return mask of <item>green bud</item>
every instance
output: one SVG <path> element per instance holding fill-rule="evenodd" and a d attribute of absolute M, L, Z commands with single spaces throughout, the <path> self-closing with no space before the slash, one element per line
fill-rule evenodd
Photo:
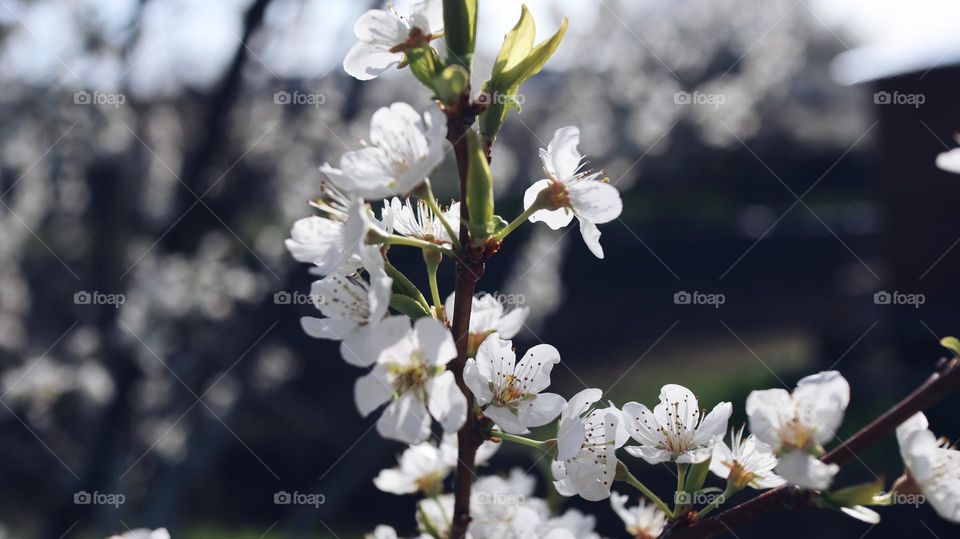
<path fill-rule="evenodd" d="M 477 0 L 443 0 L 443 11 L 445 39 L 448 51 L 448 64 L 458 64 L 469 69 L 471 65 L 475 47 L 477 23 Z"/>
<path fill-rule="evenodd" d="M 428 88 L 435 91 L 434 86 L 435 80 L 441 72 L 443 66 L 435 49 L 427 45 L 420 47 L 412 47 L 405 50 L 405 59 L 415 77 Z"/>
<path fill-rule="evenodd" d="M 470 82 L 470 74 L 462 65 L 454 64 L 446 67 L 433 81 L 433 88 L 438 99 L 447 104 L 455 103 L 462 94 L 468 89 Z"/>
<path fill-rule="evenodd" d="M 875 481 L 852 486 L 830 492 L 826 492 L 822 494 L 823 499 L 829 504 L 837 508 L 846 507 L 852 507 L 860 505 L 873 505 L 875 499 L 881 492 L 883 488 L 883 479 L 878 479 Z"/>
<path fill-rule="evenodd" d="M 466 135 L 468 139 L 468 165 L 466 201 L 469 217 L 468 227 L 474 240 L 484 240 L 493 234 L 496 223 L 494 219 L 494 205 L 493 178 L 478 135 L 474 130 L 468 129 Z"/>
<path fill-rule="evenodd" d="M 953 352 L 955 357 L 960 357 L 960 339 L 953 337 L 946 337 L 940 340 L 941 347 L 942 346 Z"/>

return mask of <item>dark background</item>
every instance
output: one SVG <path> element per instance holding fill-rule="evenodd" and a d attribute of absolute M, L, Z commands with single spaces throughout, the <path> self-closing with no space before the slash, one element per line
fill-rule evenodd
<path fill-rule="evenodd" d="M 307 338 L 297 320 L 315 309 L 276 301 L 277 293 L 307 292 L 312 277 L 284 251 L 282 241 L 320 185 L 319 165 L 358 145 L 374 109 L 400 99 L 426 110 L 430 97 L 404 72 L 362 84 L 345 75 L 338 64 L 353 41 L 351 24 L 368 3 L 325 0 L 137 1 L 0 1 L 0 12 L 0 489 L 0 537 L 96 537 L 141 526 L 168 526 L 175 537 L 356 537 L 381 522 L 412 532 L 414 498 L 382 494 L 370 482 L 379 469 L 393 464 L 402 446 L 380 439 L 352 405 L 352 383 L 359 373 L 341 361 L 335 344 Z M 907 72 L 886 69 L 883 55 L 846 56 L 868 74 L 833 73 L 868 81 L 843 87 L 831 77 L 831 60 L 860 41 L 847 23 L 869 18 L 855 9 L 844 25 L 823 15 L 817 3 L 696 0 L 642 3 L 532 1 L 542 37 L 553 31 L 562 15 L 572 16 L 571 31 L 549 68 L 522 89 L 523 113 L 512 114 L 493 154 L 500 215 L 516 215 L 525 186 L 542 176 L 537 152 L 560 126 L 577 124 L 583 131 L 581 147 L 624 193 L 622 218 L 602 227 L 605 261 L 590 256 L 574 227 L 554 233 L 541 225 L 521 228 L 491 263 L 480 288 L 514 295 L 534 312 L 515 344 L 522 350 L 543 341 L 558 346 L 563 359 L 552 380 L 566 396 L 586 386 L 602 387 L 615 402 L 653 402 L 663 382 L 692 387 L 708 409 L 721 399 L 733 401 L 738 423 L 749 390 L 792 385 L 805 374 L 836 367 L 852 382 L 853 398 L 840 436 L 849 435 L 922 381 L 943 353 L 936 341 L 957 331 L 960 178 L 933 167 L 960 125 L 960 74 L 948 49 L 936 50 Z M 735 531 L 738 537 L 953 537 L 956 531 L 926 507 L 883 509 L 884 522 L 873 528 L 832 512 L 780 514 Z M 518 2 L 483 2 L 476 85 L 488 70 L 502 34 L 516 20 Z M 897 477 L 902 470 L 893 439 L 845 469 L 837 482 Z M 960 430 L 953 397 L 930 411 L 936 433 L 955 439 Z M 327 502 L 317 509 L 273 504 L 273 494 L 280 490 L 322 493 Z M 597 515 L 601 534 L 624 535 L 608 504 L 570 503 Z M 668 492 L 674 482 L 670 469 L 648 468 L 623 456 L 656 491 Z M 73 503 L 75 492 L 123 493 L 127 502 L 118 508 Z M 518 465 L 538 473 L 529 454 L 511 447 L 501 451 L 492 472 Z M 875 304 L 877 291 L 925 295 L 920 308 Z M 679 291 L 724 294 L 722 307 L 674 304 Z M 450 160 L 431 177 L 442 198 L 451 198 L 456 178 Z M 933 22 L 951 15 L 921 2 L 899 8 L 913 25 L 923 9 Z M 876 104 L 876 91 L 924 96 L 923 105 Z M 278 91 L 323 96 L 319 106 L 276 104 Z M 77 304 L 76 293 L 123 294 L 123 305 Z M 723 97 L 719 106 L 676 103 L 681 91 Z M 121 105 L 83 103 L 76 92 L 98 92 Z M 398 264 L 419 276 L 414 252 Z M 449 293 L 453 272 L 446 266 L 441 289 Z"/>

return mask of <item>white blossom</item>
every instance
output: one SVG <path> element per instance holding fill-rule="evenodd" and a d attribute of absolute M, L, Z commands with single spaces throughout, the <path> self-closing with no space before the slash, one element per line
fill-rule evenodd
<path fill-rule="evenodd" d="M 611 506 L 614 511 L 623 522 L 628 533 L 635 539 L 654 539 L 660 536 L 667 523 L 667 515 L 655 505 L 640 498 L 638 506 L 627 508 L 628 496 L 613 492 L 610 498 Z"/>
<path fill-rule="evenodd" d="M 752 434 L 744 438 L 742 428 L 738 431 L 731 431 L 731 446 L 727 446 L 723 440 L 719 440 L 714 446 L 712 459 L 709 468 L 711 472 L 723 479 L 728 479 L 738 490 L 748 486 L 756 489 L 771 489 L 782 485 L 786 482 L 773 472 L 778 460 L 771 447 L 758 439 Z"/>
<path fill-rule="evenodd" d="M 343 153 L 338 169 L 326 162 L 320 169 L 336 186 L 369 200 L 384 198 L 408 193 L 418 186 L 441 161 L 444 153 L 444 122 L 438 120 L 435 114 L 428 111 L 421 116 L 410 104 L 399 102 L 379 109 L 372 115 L 370 131 L 370 143 L 364 142 L 362 148 Z"/>
<path fill-rule="evenodd" d="M 170 539 L 170 535 L 165 527 L 154 530 L 143 528 L 140 529 L 134 529 L 120 535 L 111 536 L 109 539 Z"/>
<path fill-rule="evenodd" d="M 529 427 L 538 427 L 553 421 L 560 413 L 565 403 L 563 397 L 554 393 L 542 393 L 550 385 L 550 371 L 560 360 L 559 352 L 553 346 L 542 344 L 532 347 L 518 363 L 510 340 L 501 340 L 497 333 L 493 333 L 480 345 L 475 358 L 468 359 L 464 371 L 464 381 L 476 397 L 479 405 L 484 407 L 484 414 L 495 422 L 499 428 L 508 433 L 521 434 L 529 432 Z"/>
<path fill-rule="evenodd" d="M 367 280 L 356 274 L 332 273 L 312 284 L 311 289 L 311 297 L 315 305 L 326 318 L 305 317 L 301 318 L 301 325 L 307 334 L 316 338 L 336 340 L 342 340 L 362 329 L 376 324 L 387 314 L 392 286 L 392 280 L 385 271 L 383 258 L 377 246 L 365 246 L 360 249 L 363 266 L 367 274 Z M 346 361 L 352 364 L 358 364 L 349 348 L 342 345 L 341 353 Z"/>
<path fill-rule="evenodd" d="M 930 429 L 926 416 L 922 413 L 917 413 L 898 427 L 896 432 L 901 454 L 910 477 L 923 494 L 925 498 L 940 516 L 954 523 L 960 523 L 960 451 L 949 446 L 948 442 L 938 440 Z"/>
<path fill-rule="evenodd" d="M 652 411 L 643 404 L 631 402 L 624 405 L 623 411 L 629 433 L 640 445 L 626 447 L 627 452 L 652 464 L 668 461 L 683 463 L 700 463 L 710 458 L 715 443 L 723 437 L 733 406 L 728 402 L 720 402 L 705 417 L 701 417 L 698 399 L 688 388 L 674 384 L 669 384 L 662 387 L 659 397 L 660 402 Z"/>
<path fill-rule="evenodd" d="M 950 172 L 960 174 L 960 148 L 956 148 L 939 154 L 936 159 L 936 165 L 941 169 Z M 955 137 L 960 144 L 960 135 Z"/>
<path fill-rule="evenodd" d="M 382 470 L 374 480 L 375 485 L 382 491 L 400 495 L 421 492 L 431 495 L 442 491 L 442 483 L 456 465 L 458 460 L 456 433 L 444 434 L 440 446 L 425 442 L 408 447 L 400 456 L 398 466 Z M 475 461 L 477 465 L 484 465 L 499 449 L 500 444 L 485 440 L 477 450 Z"/>
<path fill-rule="evenodd" d="M 538 527 L 537 532 L 542 537 L 549 537 L 552 539 L 567 536 L 574 539 L 600 539 L 600 535 L 595 531 L 596 519 L 594 516 L 585 514 L 575 509 L 568 509 L 561 515 L 549 519 Z"/>
<path fill-rule="evenodd" d="M 391 67 L 397 65 L 404 60 L 403 48 L 408 45 L 426 44 L 433 38 L 443 33 L 442 0 L 411 0 L 408 15 L 402 15 L 390 5 L 390 12 L 376 9 L 367 11 L 359 17 L 354 26 L 354 32 L 358 40 L 345 57 L 343 65 L 346 72 L 359 80 L 372 80 Z"/>
<path fill-rule="evenodd" d="M 547 149 L 541 149 L 540 154 L 547 178 L 535 182 L 524 194 L 524 206 L 529 209 L 544 190 L 551 207 L 537 211 L 528 219 L 532 222 L 542 221 L 555 230 L 566 227 L 575 216 L 579 220 L 581 234 L 590 251 L 599 258 L 604 258 L 603 250 L 599 242 L 600 232 L 596 226 L 616 219 L 622 211 L 622 203 L 618 190 L 606 181 L 600 180 L 603 171 L 584 170 L 586 164 L 577 148 L 580 137 L 579 129 L 573 125 L 557 130 Z"/>
<path fill-rule="evenodd" d="M 493 294 L 482 293 L 473 297 L 469 331 L 469 342 L 468 349 L 475 352 L 483 341 L 491 334 L 497 332 L 501 338 L 511 339 L 519 333 L 528 317 L 530 310 L 526 307 L 518 307 L 506 312 L 503 303 Z M 449 295 L 445 303 L 445 309 L 449 317 L 454 312 L 455 300 L 455 293 Z"/>
<path fill-rule="evenodd" d="M 294 223 L 289 238 L 285 240 L 285 246 L 297 261 L 314 264 L 316 273 L 324 275 L 338 269 L 349 272 L 358 267 L 360 262 L 359 258 L 348 243 L 345 227 L 351 213 L 356 211 L 364 203 L 351 193 L 340 189 L 328 181 L 322 181 L 321 186 L 321 195 L 310 204 L 320 210 L 321 214 L 300 219 Z"/>
<path fill-rule="evenodd" d="M 777 474 L 791 484 L 805 488 L 827 489 L 840 468 L 836 464 L 825 464 L 813 455 L 822 451 L 822 445 L 834 438 L 849 402 L 850 392 L 849 383 L 836 371 L 827 371 L 802 378 L 792 394 L 783 389 L 752 391 L 745 403 L 751 432 L 780 455 L 780 461 L 775 470 Z"/>
<path fill-rule="evenodd" d="M 557 459 L 551 464 L 555 487 L 560 494 L 566 496 L 579 495 L 585 499 L 595 501 L 607 498 L 616 475 L 617 460 L 615 451 L 625 443 L 629 437 L 619 410 L 612 406 L 600 409 L 592 409 L 593 405 L 602 397 L 602 390 L 590 388 L 581 391 L 571 398 L 562 411 L 558 428 L 557 445 Z"/>
<path fill-rule="evenodd" d="M 381 221 L 391 227 L 388 231 L 402 236 L 414 238 L 448 247 L 452 244 L 450 235 L 439 219 L 424 200 L 418 200 L 415 207 L 409 198 L 404 204 L 399 198 L 395 197 L 388 202 L 385 202 L 381 214 Z M 454 231 L 459 230 L 460 216 L 460 205 L 457 201 L 442 214 Z"/>
<path fill-rule="evenodd" d="M 446 370 L 446 364 L 456 356 L 456 350 L 452 336 L 447 328 L 434 319 L 425 317 L 416 321 L 412 329 L 406 317 L 395 316 L 387 319 L 363 332 L 358 332 L 343 342 L 359 365 L 373 365 L 371 372 L 358 380 L 355 387 L 355 400 L 360 413 L 365 417 L 382 405 L 388 404 L 377 423 L 377 430 L 382 436 L 412 444 L 422 442 L 430 435 L 430 416 L 439 422 L 445 432 L 453 432 L 462 426 L 466 418 L 466 399 L 455 383 L 453 372 Z"/>

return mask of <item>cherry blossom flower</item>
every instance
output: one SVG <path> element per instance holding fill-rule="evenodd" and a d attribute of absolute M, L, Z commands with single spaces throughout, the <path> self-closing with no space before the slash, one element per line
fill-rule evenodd
<path fill-rule="evenodd" d="M 955 523 L 960 523 L 960 451 L 949 446 L 949 442 L 938 440 L 929 427 L 929 423 L 924 413 L 917 413 L 898 427 L 896 432 L 901 454 L 907 469 L 907 484 L 915 490 L 919 490 L 934 509 L 941 517 Z"/>
<path fill-rule="evenodd" d="M 311 287 L 311 296 L 316 306 L 326 318 L 306 317 L 301 318 L 301 325 L 307 334 L 316 338 L 335 340 L 343 340 L 362 328 L 373 325 L 382 320 L 387 313 L 392 287 L 392 280 L 385 271 L 383 258 L 376 246 L 366 246 L 360 249 L 363 266 L 369 276 L 367 280 L 356 274 L 333 273 L 313 283 Z M 341 346 L 341 354 L 348 363 L 361 366 L 355 359 L 349 347 Z"/>
<path fill-rule="evenodd" d="M 652 464 L 668 461 L 680 463 L 700 463 L 710 458 L 715 443 L 723 437 L 733 406 L 728 402 L 720 402 L 703 418 L 697 398 L 688 388 L 674 384 L 669 384 L 662 387 L 659 397 L 660 402 L 652 411 L 643 404 L 631 402 L 624 405 L 623 411 L 629 433 L 640 445 L 627 447 L 627 452 Z"/>
<path fill-rule="evenodd" d="M 936 165 L 941 169 L 950 172 L 960 174 L 960 148 L 956 148 L 939 154 L 936 159 Z M 956 135 L 957 142 L 960 143 L 960 135 Z"/>
<path fill-rule="evenodd" d="M 409 104 L 399 102 L 379 109 L 371 116 L 370 141 L 361 148 L 344 153 L 340 161 L 340 169 L 325 163 L 320 169 L 338 187 L 370 200 L 405 194 L 417 187 L 442 160 L 444 152 L 445 124 L 429 111 L 421 115 Z"/>
<path fill-rule="evenodd" d="M 550 536 L 551 533 L 557 534 L 561 532 L 568 533 L 570 537 L 578 539 L 600 539 L 601 536 L 595 531 L 596 519 L 593 515 L 587 515 L 575 509 L 568 509 L 561 515 L 549 519 L 538 527 L 537 531 L 540 536 L 553 538 L 558 536 L 556 535 Z"/>
<path fill-rule="evenodd" d="M 627 532 L 635 539 L 654 539 L 660 536 L 667 524 L 667 515 L 655 505 L 647 502 L 641 497 L 638 505 L 630 508 L 626 506 L 628 499 L 628 495 L 623 495 L 612 491 L 610 499 L 612 509 L 624 523 Z"/>
<path fill-rule="evenodd" d="M 559 352 L 553 346 L 542 344 L 531 348 L 518 363 L 510 340 L 501 340 L 497 333 L 492 333 L 480 346 L 475 359 L 469 359 L 464 369 L 464 381 L 474 394 L 479 405 L 484 407 L 484 414 L 495 422 L 500 429 L 507 433 L 522 434 L 529 432 L 529 427 L 538 427 L 553 421 L 566 403 L 562 396 L 552 393 L 541 393 L 550 385 L 550 371 L 560 360 Z"/>
<path fill-rule="evenodd" d="M 792 394 L 782 388 L 754 391 L 747 397 L 746 406 L 751 432 L 780 455 L 780 461 L 775 470 L 777 474 L 791 484 L 805 488 L 818 489 L 827 489 L 840 466 L 825 464 L 814 456 L 822 451 L 822 445 L 834 438 L 849 402 L 850 386 L 838 371 L 827 371 L 802 378 Z"/>
<path fill-rule="evenodd" d="M 471 499 L 473 518 L 469 530 L 472 538 L 507 538 L 538 537 L 536 530 L 548 516 L 549 510 L 544 500 L 532 496 L 536 484 L 535 479 L 518 468 L 513 468 L 507 477 L 491 476 L 482 477 L 475 482 Z"/>
<path fill-rule="evenodd" d="M 629 437 L 619 410 L 612 406 L 600 409 L 592 409 L 593 405 L 602 397 L 602 390 L 590 388 L 581 391 L 571 398 L 561 413 L 557 439 L 557 458 L 551 465 L 557 491 L 564 496 L 579 495 L 585 499 L 595 501 L 607 498 L 616 475 L 617 460 L 615 451 L 626 443 Z"/>
<path fill-rule="evenodd" d="M 111 536 L 109 539 L 170 539 L 170 535 L 165 527 L 154 530 L 143 528 L 140 529 L 134 529 L 120 535 Z"/>
<path fill-rule="evenodd" d="M 442 492 L 443 481 L 457 464 L 457 439 L 455 433 L 444 435 L 439 446 L 426 442 L 408 447 L 401 455 L 397 467 L 382 470 L 374 480 L 375 485 L 382 491 L 400 495 L 422 492 L 430 496 Z M 484 465 L 499 449 L 500 444 L 485 440 L 477 450 L 475 461 L 477 465 Z"/>
<path fill-rule="evenodd" d="M 481 343 L 490 335 L 495 332 L 502 338 L 511 339 L 519 333 L 531 311 L 526 307 L 519 307 L 505 313 L 504 305 L 495 295 L 483 293 L 473 297 L 468 342 L 468 347 L 471 357 L 475 354 Z M 445 305 L 445 309 L 448 314 L 454 313 L 455 299 L 455 293 L 448 296 Z"/>
<path fill-rule="evenodd" d="M 424 200 L 418 200 L 415 207 L 409 198 L 405 203 L 395 196 L 391 201 L 385 202 L 381 215 L 381 222 L 390 224 L 388 231 L 399 235 L 418 239 L 450 248 L 452 242 L 450 236 L 440 220 Z M 457 201 L 443 214 L 448 223 L 455 231 L 459 229 L 460 205 Z"/>
<path fill-rule="evenodd" d="M 409 12 L 406 16 L 400 14 L 390 5 L 390 12 L 376 9 L 367 11 L 359 17 L 354 26 L 354 32 L 359 41 L 350 49 L 343 62 L 345 72 L 360 80 L 372 80 L 388 69 L 403 62 L 405 48 L 411 46 L 425 46 L 434 38 L 439 37 L 443 32 L 442 0 L 411 0 Z"/>
<path fill-rule="evenodd" d="M 358 267 L 360 261 L 352 249 L 348 249 L 345 226 L 352 211 L 356 212 L 362 202 L 351 193 L 342 190 L 329 181 L 322 181 L 321 186 L 321 196 L 310 204 L 321 211 L 321 215 L 306 217 L 295 222 L 291 230 L 290 237 L 284 244 L 297 261 L 314 264 L 316 273 L 324 275 L 338 269 L 349 272 Z"/>
<path fill-rule="evenodd" d="M 546 150 L 541 149 L 540 154 L 547 178 L 536 182 L 525 192 L 524 207 L 528 209 L 540 200 L 546 204 L 546 208 L 537 211 L 528 218 L 532 222 L 542 221 L 555 230 L 566 227 L 575 216 L 579 220 L 581 234 L 590 251 L 599 258 L 605 257 L 599 241 L 600 233 L 596 225 L 606 223 L 618 217 L 622 210 L 622 203 L 618 190 L 606 181 L 600 180 L 603 171 L 584 170 L 583 157 L 577 148 L 580 138 L 579 128 L 569 125 L 556 131 Z"/>
<path fill-rule="evenodd" d="M 357 332 L 345 342 L 357 364 L 374 366 L 371 372 L 358 380 L 355 387 L 355 400 L 360 413 L 365 417 L 381 406 L 388 404 L 377 423 L 377 430 L 384 437 L 412 444 L 424 441 L 430 435 L 430 416 L 438 421 L 445 432 L 452 432 L 460 428 L 466 419 L 466 399 L 455 383 L 453 374 L 445 365 L 457 355 L 452 336 L 447 328 L 433 318 L 422 318 L 416 321 L 411 329 L 408 318 L 397 316 L 388 318 L 364 332 Z"/>
<path fill-rule="evenodd" d="M 743 439 L 743 428 L 738 431 L 731 430 L 731 444 L 729 448 L 724 441 L 720 440 L 714 445 L 712 458 L 709 469 L 720 478 L 726 479 L 735 489 L 740 490 L 747 486 L 757 489 L 771 489 L 782 485 L 786 482 L 773 472 L 778 460 L 771 447 L 758 439 L 752 434 Z"/>

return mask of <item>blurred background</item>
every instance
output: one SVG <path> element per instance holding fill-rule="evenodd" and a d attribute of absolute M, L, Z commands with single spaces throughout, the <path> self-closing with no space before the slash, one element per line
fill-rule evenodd
<path fill-rule="evenodd" d="M 311 276 L 284 251 L 283 240 L 319 189 L 319 165 L 358 145 L 374 109 L 400 99 L 428 109 L 429 97 L 406 71 L 361 84 L 341 71 L 357 15 L 382 3 L 362 0 L 0 0 L 0 458 L 0 538 L 97 537 L 142 526 L 167 526 L 175 537 L 358 537 L 382 522 L 413 532 L 414 498 L 381 494 L 371 483 L 378 470 L 394 464 L 402 446 L 380 439 L 352 405 L 352 382 L 360 373 L 342 362 L 335 345 L 302 334 L 298 318 L 316 311 L 306 302 Z M 492 262 L 480 287 L 533 310 L 516 346 L 557 345 L 564 359 L 552 377 L 558 392 L 569 395 L 588 385 L 603 388 L 615 402 L 653 402 L 663 382 L 692 387 L 708 409 L 721 399 L 733 401 L 739 423 L 749 390 L 793 385 L 804 374 L 836 367 L 852 382 L 854 396 L 841 435 L 849 435 L 924 380 L 942 354 L 937 339 L 960 331 L 954 278 L 960 270 L 960 178 L 934 168 L 935 155 L 956 145 L 951 135 L 960 127 L 960 4 L 946 0 L 584 0 L 576 2 L 529 0 L 543 38 L 570 16 L 570 31 L 553 62 L 521 90 L 523 114 L 512 113 L 494 152 L 499 214 L 516 215 L 524 189 L 543 174 L 537 152 L 561 125 L 581 126 L 582 149 L 624 194 L 623 217 L 601 228 L 607 260 L 594 259 L 576 233 L 525 226 Z M 738 537 L 953 537 L 957 532 L 926 507 L 884 510 L 884 522 L 873 528 L 831 512 L 780 514 L 735 531 Z M 521 10 L 516 0 L 482 0 L 476 86 Z M 892 439 L 843 471 L 843 484 L 902 473 Z M 936 432 L 955 439 L 960 435 L 959 395 L 930 411 Z M 625 536 L 608 504 L 568 503 L 595 513 L 604 536 Z M 273 504 L 276 491 L 323 493 L 320 507 Z M 500 452 L 494 472 L 515 465 L 539 474 L 529 454 L 509 447 Z M 632 465 L 658 491 L 675 484 L 670 470 Z M 455 172 L 450 161 L 431 177 L 444 200 L 452 198 Z M 123 494 L 123 505 L 74 503 L 81 492 Z M 419 276 L 416 255 L 398 263 Z M 449 293 L 453 269 L 447 266 L 442 286 Z"/>

